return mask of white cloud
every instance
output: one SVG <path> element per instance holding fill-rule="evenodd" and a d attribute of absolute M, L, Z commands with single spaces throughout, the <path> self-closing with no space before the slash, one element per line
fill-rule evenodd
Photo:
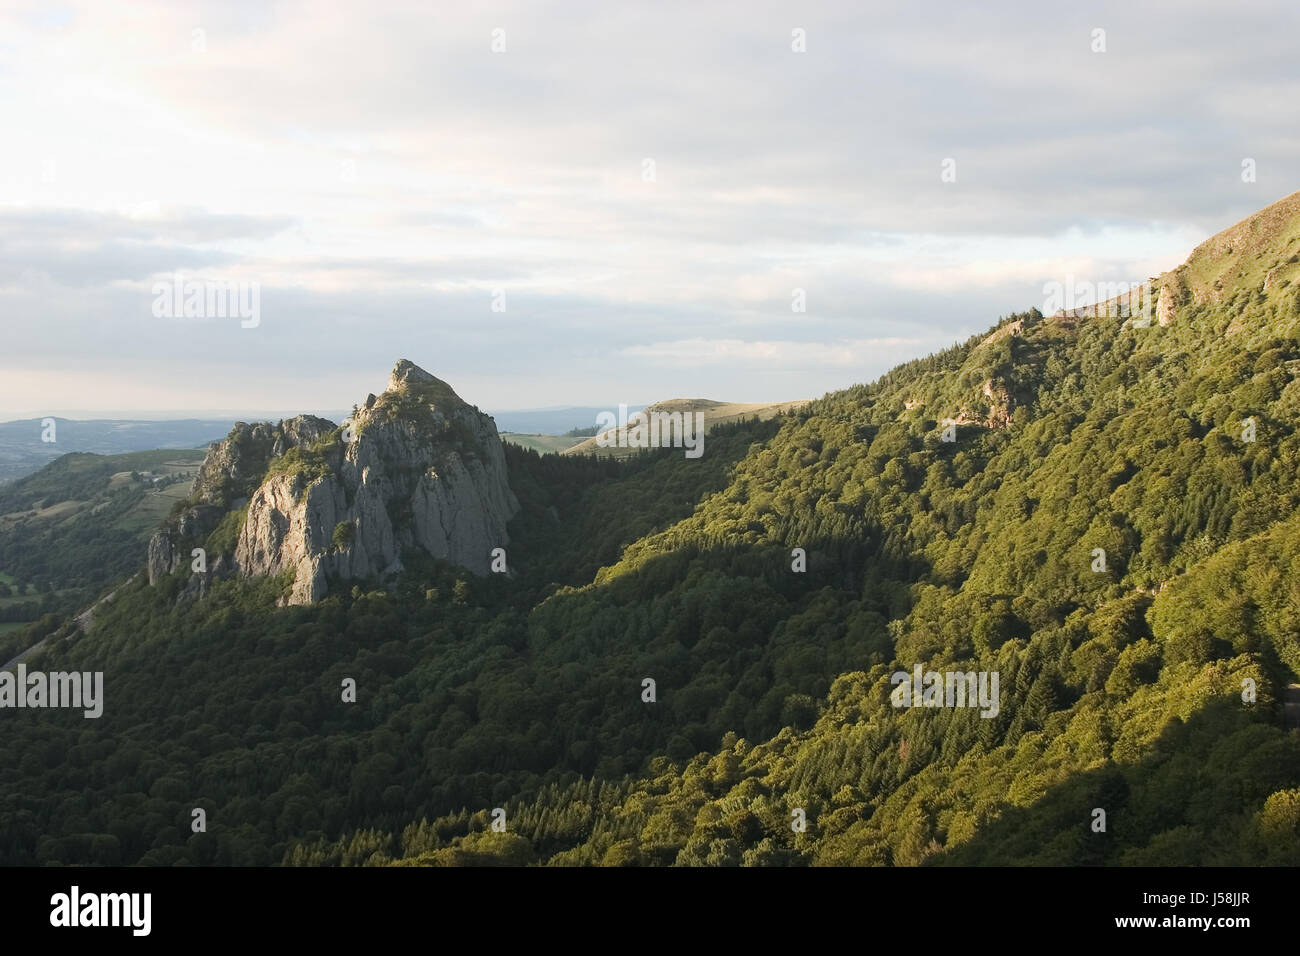
<path fill-rule="evenodd" d="M 677 367 L 720 365 L 753 369 L 816 369 L 821 367 L 864 368 L 877 361 L 882 353 L 897 354 L 927 346 L 940 347 L 949 343 L 923 337 L 863 339 L 838 342 L 748 341 L 737 339 L 689 339 L 630 346 L 619 351 L 621 357 L 642 358 L 655 363 Z"/>
<path fill-rule="evenodd" d="M 1102 3 L 1082 12 L 1020 0 L 997 8 L 868 8 L 852 2 L 671 4 L 653 8 L 577 0 L 560 7 L 517 0 L 434 8 L 414 0 L 358 8 L 345 0 L 187 5 L 160 0 L 83 1 L 58 10 L 14 2 L 0 10 L 0 307 L 6 341 L 0 361 L 0 417 L 43 389 L 93 354 L 97 386 L 82 402 L 121 406 L 142 361 L 154 369 L 155 396 L 187 406 L 187 369 L 200 342 L 213 379 L 253 406 L 273 406 L 273 380 L 315 391 L 364 379 L 355 366 L 428 350 L 435 373 L 502 390 L 494 405 L 587 403 L 585 392 L 637 382 L 651 401 L 707 359 L 718 387 L 814 395 L 985 328 L 1002 314 L 1040 304 L 1042 283 L 1071 274 L 1101 281 L 1144 277 L 1178 262 L 1200 239 L 1297 187 L 1284 178 L 1300 162 L 1293 46 L 1300 10 L 1284 0 L 1184 15 L 1179 3 Z M 236 327 L 151 327 L 140 301 L 151 279 L 181 268 L 262 283 L 265 320 L 256 346 Z M 1246 189 L 1237 176 L 1242 155 L 1259 161 L 1260 184 Z M 509 312 L 495 317 L 486 305 L 494 287 L 507 290 Z M 1088 52 L 1091 27 L 1107 26 L 1109 53 Z M 765 376 L 727 379 L 717 371 L 729 361 Z M 808 53 L 790 52 L 790 28 L 808 30 Z M 808 313 L 791 316 L 791 289 L 806 289 Z M 957 182 L 939 182 L 940 160 L 957 159 Z M 490 30 L 506 29 L 507 53 L 489 51 Z M 355 396 L 313 394 L 315 405 L 349 405 Z M 610 355 L 645 367 L 606 370 Z M 644 159 L 655 160 L 656 181 L 641 179 Z"/>

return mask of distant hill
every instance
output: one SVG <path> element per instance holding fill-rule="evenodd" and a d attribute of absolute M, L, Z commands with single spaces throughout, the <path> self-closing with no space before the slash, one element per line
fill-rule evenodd
<path fill-rule="evenodd" d="M 561 453 L 583 439 L 562 435 L 534 434 L 525 434 L 510 432 L 504 432 L 500 434 L 501 440 L 524 448 L 536 451 L 541 454 L 554 453 Z"/>
<path fill-rule="evenodd" d="M 123 420 L 117 419 L 80 420 L 54 417 L 54 442 L 42 441 L 45 430 L 43 419 L 26 419 L 0 423 L 0 485 L 33 473 L 50 462 L 70 452 L 86 452 L 102 456 L 169 448 L 197 449 L 225 436 L 234 423 L 234 419 L 190 419 L 166 421 Z"/>
<path fill-rule="evenodd" d="M 71 611 L 98 595 L 102 589 L 129 575 L 137 566 L 150 534 L 178 501 L 185 498 L 204 455 L 204 451 L 164 449 L 105 456 L 86 453 L 69 453 L 31 475 L 0 487 L 0 624 L 34 620 L 44 613 Z"/>
<path fill-rule="evenodd" d="M 0 423 L 0 486 L 31 474 L 65 454 L 79 452 L 108 455 L 168 448 L 200 449 L 225 437 L 237 421 L 279 420 L 282 416 L 251 413 L 228 418 L 157 420 L 133 419 L 74 419 L 54 417 L 56 442 L 48 443 L 41 439 L 45 429 L 42 418 L 22 419 Z M 563 433 L 593 426 L 597 415 L 609 406 L 572 406 L 544 409 L 491 412 L 503 439 L 540 453 L 561 452 L 581 440 Z M 325 418 L 338 422 L 345 420 L 348 411 L 323 413 Z M 629 405 L 629 412 L 641 409 L 642 405 Z"/>
<path fill-rule="evenodd" d="M 611 406 L 577 406 L 523 410 L 489 411 L 503 437 L 507 433 L 526 435 L 560 435 L 573 429 L 593 426 L 599 413 L 608 410 Z M 642 409 L 644 405 L 629 405 L 631 411 Z"/>
<path fill-rule="evenodd" d="M 724 402 L 705 399 L 687 399 L 677 398 L 654 403 L 644 410 L 650 413 L 704 413 L 706 433 L 719 426 L 750 419 L 765 420 L 807 405 L 809 400 L 801 400 L 773 403 L 742 403 Z M 615 427 L 600 434 L 573 444 L 562 452 L 567 455 L 593 454 L 613 457 L 625 457 L 637 454 L 640 449 L 626 447 L 626 430 Z M 604 448 L 601 444 L 602 439 L 608 443 Z"/>

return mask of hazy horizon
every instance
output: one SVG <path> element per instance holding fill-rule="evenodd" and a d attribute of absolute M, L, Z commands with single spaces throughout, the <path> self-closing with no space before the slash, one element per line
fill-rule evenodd
<path fill-rule="evenodd" d="M 95 421 L 211 421 L 242 418 L 247 421 L 286 418 L 306 414 L 336 420 L 350 413 L 350 407 L 329 409 L 309 408 L 271 410 L 263 409 L 112 409 L 98 410 L 76 409 L 65 410 L 57 409 L 36 413 L 31 411 L 14 413 L 0 412 L 0 425 L 50 417 L 86 422 Z M 618 404 L 586 403 L 582 405 L 558 405 L 527 408 L 489 408 L 478 406 L 488 415 L 503 415 L 560 412 L 593 408 L 617 410 Z M 623 402 L 632 410 L 652 403 Z M 708 399 L 712 396 L 690 396 Z"/>

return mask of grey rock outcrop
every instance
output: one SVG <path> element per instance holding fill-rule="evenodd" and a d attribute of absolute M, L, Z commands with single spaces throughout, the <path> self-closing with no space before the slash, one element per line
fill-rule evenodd
<path fill-rule="evenodd" d="M 198 502 L 226 507 L 242 498 L 246 499 L 262 480 L 272 460 L 282 456 L 292 449 L 317 442 L 337 427 L 334 423 L 314 416 L 303 415 L 274 424 L 265 421 L 252 424 L 236 423 L 228 437 L 211 448 L 199 470 L 192 498 Z"/>
<path fill-rule="evenodd" d="M 177 570 L 182 564 L 190 561 L 192 547 L 202 547 L 207 536 L 219 523 L 226 510 L 224 506 L 211 503 L 200 503 L 190 502 L 166 526 L 153 534 L 148 544 L 147 573 L 149 582 L 152 586 L 162 577 Z"/>
<path fill-rule="evenodd" d="M 250 424 L 237 422 L 225 440 L 212 444 L 199 470 L 191 495 L 184 508 L 151 537 L 148 547 L 147 572 L 150 585 L 189 562 L 192 548 L 203 546 L 208 535 L 214 530 L 231 507 L 239 507 L 263 479 L 272 460 L 299 446 L 317 441 L 336 427 L 331 421 L 311 416 L 299 416 L 276 424 L 265 422 Z"/>
<path fill-rule="evenodd" d="M 1161 287 L 1157 303 L 1157 319 L 1159 326 L 1165 327 L 1173 323 L 1176 317 L 1175 296 L 1170 286 L 1166 285 Z"/>
<path fill-rule="evenodd" d="M 417 548 L 482 575 L 489 572 L 492 549 L 507 545 L 506 524 L 520 507 L 507 482 L 504 452 L 493 419 L 463 402 L 447 384 L 404 359 L 394 368 L 386 391 L 358 411 L 342 432 L 297 445 L 299 454 L 272 463 L 269 475 L 249 495 L 246 517 L 234 551 L 234 565 L 243 576 L 293 574 L 288 604 L 316 602 L 327 593 L 329 578 L 354 579 L 400 571 L 402 549 Z"/>

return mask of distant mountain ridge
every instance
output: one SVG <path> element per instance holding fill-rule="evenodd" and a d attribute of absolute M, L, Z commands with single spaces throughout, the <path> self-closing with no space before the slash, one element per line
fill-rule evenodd
<path fill-rule="evenodd" d="M 653 403 L 644 409 L 646 414 L 692 415 L 696 413 L 702 414 L 706 433 L 713 428 L 747 419 L 765 420 L 794 411 L 808 404 L 808 400 L 766 403 L 738 403 L 704 399 L 675 398 Z M 616 425 L 594 436 L 577 442 L 562 452 L 566 455 L 596 454 L 617 457 L 636 454 L 640 449 L 627 446 L 628 427 Z M 628 408 L 629 418 L 635 409 Z"/>
<path fill-rule="evenodd" d="M 101 455 L 113 455 L 160 449 L 192 449 L 201 448 L 227 434 L 235 419 L 184 419 L 157 421 L 106 419 L 80 420 L 54 417 L 53 443 L 42 439 L 48 431 L 44 418 L 24 419 L 0 423 L 0 483 L 15 480 L 38 470 L 63 455 L 73 452 L 85 452 Z"/>
<path fill-rule="evenodd" d="M 501 433 L 516 433 L 526 435 L 561 435 L 576 428 L 585 428 L 594 425 L 599 414 L 611 406 L 571 406 L 558 408 L 489 411 Z M 640 410 L 644 405 L 635 404 L 628 407 L 633 410 Z"/>
<path fill-rule="evenodd" d="M 226 436 L 237 421 L 281 420 L 278 416 L 250 413 L 232 413 L 223 417 L 179 417 L 159 411 L 157 419 L 142 411 L 140 417 L 51 416 L 55 423 L 55 442 L 43 441 L 46 417 L 17 419 L 0 423 L 0 485 L 30 475 L 65 454 L 76 452 L 111 455 L 171 448 L 200 449 Z M 525 437 L 524 446 L 557 451 L 568 445 L 551 441 L 532 443 L 525 439 L 529 435 L 557 436 L 576 428 L 591 426 L 604 406 L 570 406 L 544 409 L 491 412 L 501 433 L 515 432 Z M 315 413 L 320 417 L 335 422 L 344 420 L 350 412 L 340 410 Z M 630 405 L 631 410 L 639 410 L 643 405 Z M 294 418 L 300 411 L 283 417 Z"/>

